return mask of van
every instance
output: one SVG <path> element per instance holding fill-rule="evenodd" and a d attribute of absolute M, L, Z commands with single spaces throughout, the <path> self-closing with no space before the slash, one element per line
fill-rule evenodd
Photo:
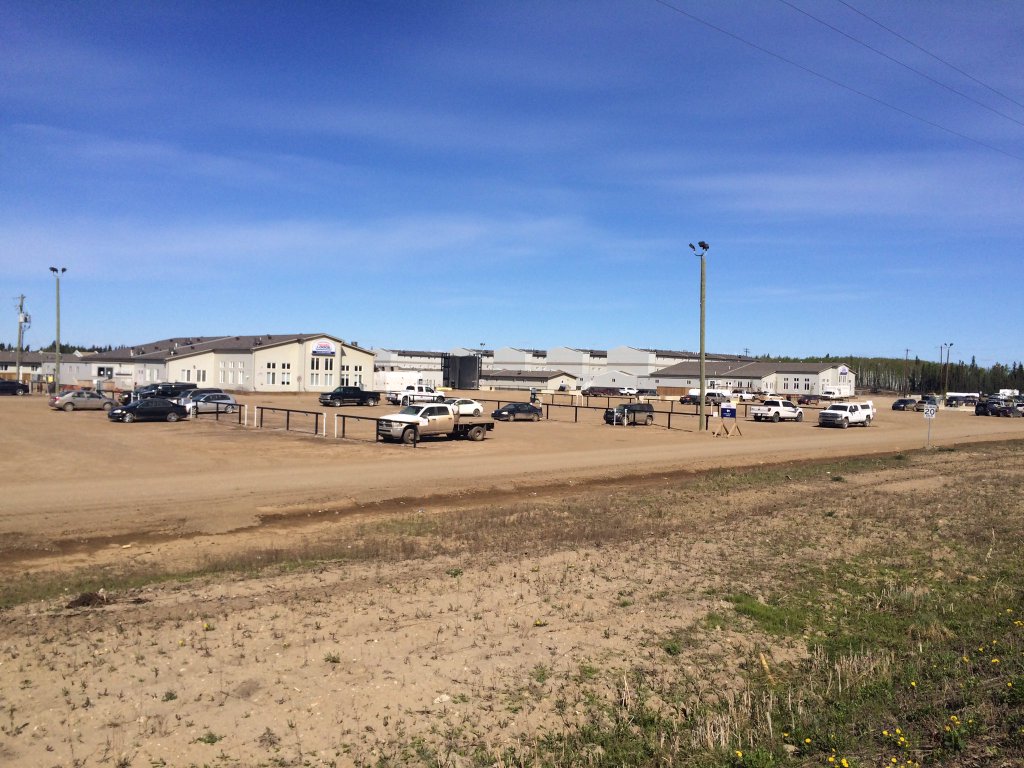
<path fill-rule="evenodd" d="M 619 424 L 636 425 L 652 425 L 654 420 L 654 409 L 650 403 L 629 403 L 606 409 L 604 413 L 604 420 L 606 424 L 613 425 Z"/>

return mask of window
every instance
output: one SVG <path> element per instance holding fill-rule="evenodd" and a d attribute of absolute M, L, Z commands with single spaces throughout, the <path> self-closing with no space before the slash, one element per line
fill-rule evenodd
<path fill-rule="evenodd" d="M 333 373 L 324 373 L 324 384 L 327 386 L 332 386 L 333 382 Z"/>
<path fill-rule="evenodd" d="M 319 386 L 319 382 L 320 374 L 317 372 L 311 372 L 309 376 L 309 381 L 310 385 L 315 386 Z"/>
<path fill-rule="evenodd" d="M 291 369 L 290 363 L 282 363 L 281 382 L 282 385 L 291 385 Z"/>
<path fill-rule="evenodd" d="M 266 383 L 269 385 L 276 385 L 276 362 L 268 362 L 266 365 Z"/>
<path fill-rule="evenodd" d="M 225 372 L 223 369 L 219 371 L 219 376 L 218 380 L 221 384 L 225 383 Z M 223 366 L 223 361 L 221 364 L 222 368 Z"/>
<path fill-rule="evenodd" d="M 321 357 L 312 357 L 310 360 L 310 371 L 319 371 L 320 369 Z"/>
<path fill-rule="evenodd" d="M 334 367 L 334 357 L 328 357 L 324 359 L 324 371 L 333 371 Z"/>

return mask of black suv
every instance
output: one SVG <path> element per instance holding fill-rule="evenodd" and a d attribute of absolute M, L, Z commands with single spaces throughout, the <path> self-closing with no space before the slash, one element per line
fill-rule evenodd
<path fill-rule="evenodd" d="M 119 403 L 123 405 L 133 401 L 156 397 L 175 400 L 185 391 L 196 388 L 196 383 L 178 382 L 171 383 L 166 382 L 147 385 L 132 392 L 123 392 L 118 399 Z"/>
<path fill-rule="evenodd" d="M 629 403 L 606 409 L 604 413 L 604 420 L 606 424 L 651 425 L 654 421 L 654 409 L 650 403 Z"/>
<path fill-rule="evenodd" d="M 380 394 L 372 391 L 366 391 L 357 386 L 339 386 L 331 392 L 321 393 L 318 399 L 321 405 L 337 407 L 347 403 L 371 406 L 376 406 L 380 401 Z"/>

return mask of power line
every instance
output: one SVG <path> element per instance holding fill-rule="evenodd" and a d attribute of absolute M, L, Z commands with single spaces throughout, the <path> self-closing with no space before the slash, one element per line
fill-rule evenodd
<path fill-rule="evenodd" d="M 923 47 L 868 15 L 844 0 L 835 0 L 854 12 L 925 54 L 945 65 L 974 82 L 1018 106 L 1024 108 L 1024 104 L 981 80 Z"/>
<path fill-rule="evenodd" d="M 878 55 L 961 97 L 997 115 L 1024 127 L 1024 122 L 996 109 L 973 97 L 907 64 L 836 27 L 828 22 L 800 8 L 788 0 L 779 0 L 777 1 L 869 50 Z"/>
<path fill-rule="evenodd" d="M 657 3 L 687 18 L 758 51 L 774 58 L 837 87 L 855 94 L 919 122 L 982 147 L 1024 163 L 1024 156 L 1020 156 L 920 116 L 817 71 L 757 44 L 682 9 L 665 0 L 653 0 Z"/>

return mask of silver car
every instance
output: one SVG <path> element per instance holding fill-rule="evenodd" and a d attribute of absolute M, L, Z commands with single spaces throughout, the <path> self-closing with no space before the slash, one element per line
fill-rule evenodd
<path fill-rule="evenodd" d="M 236 401 L 230 394 L 219 392 L 201 394 L 184 400 L 180 403 L 192 414 L 201 413 L 211 413 L 215 412 L 233 414 L 238 407 Z"/>
<path fill-rule="evenodd" d="M 51 408 L 68 412 L 76 410 L 100 410 L 109 411 L 115 404 L 112 399 L 94 391 L 87 391 L 78 390 L 64 392 L 58 395 L 54 395 L 49 398 L 48 404 Z"/>

